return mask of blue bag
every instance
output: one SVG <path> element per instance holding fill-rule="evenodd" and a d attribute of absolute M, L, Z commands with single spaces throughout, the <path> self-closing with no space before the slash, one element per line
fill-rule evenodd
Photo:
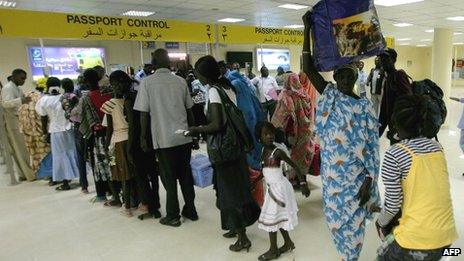
<path fill-rule="evenodd" d="M 386 43 L 382 34 L 379 19 L 374 4 L 374 0 L 321 0 L 313 7 L 310 19 L 313 54 L 315 61 L 315 65 L 319 71 L 331 71 L 343 65 L 358 61 L 362 59 L 378 55 L 386 48 Z"/>
<path fill-rule="evenodd" d="M 207 156 L 200 154 L 196 154 L 198 155 L 193 156 L 190 163 L 192 171 L 192 175 L 194 180 L 194 185 L 201 188 L 205 188 L 213 184 L 213 170 L 212 165 Z"/>
<path fill-rule="evenodd" d="M 53 170 L 52 157 L 52 153 L 50 152 L 41 161 L 39 169 L 37 173 L 37 178 L 40 179 L 46 179 L 44 178 L 52 177 Z"/>

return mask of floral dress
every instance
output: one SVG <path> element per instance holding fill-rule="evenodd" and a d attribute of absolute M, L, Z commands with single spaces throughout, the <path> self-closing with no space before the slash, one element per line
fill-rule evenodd
<path fill-rule="evenodd" d="M 340 92 L 334 84 L 329 83 L 319 101 L 316 120 L 316 132 L 321 142 L 321 173 L 323 188 L 323 205 L 325 216 L 337 250 L 345 261 L 358 260 L 364 240 L 366 221 L 372 218 L 371 206 L 380 206 L 380 199 L 377 184 L 379 168 L 379 159 L 378 126 L 373 107 L 366 98 L 356 99 Z M 364 207 L 359 207 L 358 192 L 366 177 L 373 178 L 370 191 L 371 195 L 369 202 Z"/>

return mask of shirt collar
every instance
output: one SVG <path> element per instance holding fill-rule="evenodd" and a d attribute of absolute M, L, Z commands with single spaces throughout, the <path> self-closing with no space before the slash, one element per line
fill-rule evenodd
<path fill-rule="evenodd" d="M 155 74 L 166 73 L 171 73 L 171 70 L 166 68 L 159 68 L 161 69 L 157 69 L 155 72 Z"/>

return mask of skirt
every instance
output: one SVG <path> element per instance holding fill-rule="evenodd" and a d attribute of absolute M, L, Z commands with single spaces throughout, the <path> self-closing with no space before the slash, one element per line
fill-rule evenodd
<path fill-rule="evenodd" d="M 79 177 L 79 170 L 77 164 L 77 153 L 75 143 L 73 130 L 63 131 L 64 132 L 51 133 L 51 147 L 52 151 L 53 173 L 53 181 L 71 180 Z"/>
<path fill-rule="evenodd" d="M 111 166 L 112 176 L 112 180 L 117 181 L 124 181 L 129 180 L 133 177 L 133 173 L 131 172 L 129 168 L 129 164 L 127 160 L 127 141 L 121 141 L 123 142 L 118 142 L 115 144 L 114 151 L 114 155 L 116 163 L 115 166 Z"/>
<path fill-rule="evenodd" d="M 282 168 L 264 168 L 263 173 L 268 187 L 258 223 L 258 228 L 259 228 L 268 232 L 276 232 L 282 229 L 288 231 L 293 230 L 298 224 L 298 220 L 297 215 L 298 209 L 295 197 L 295 193 L 291 184 L 287 178 L 283 176 Z"/>
<path fill-rule="evenodd" d="M 242 230 L 255 223 L 258 219 L 261 210 L 253 198 L 251 191 L 251 186 L 245 154 L 242 158 L 236 161 L 215 165 L 213 167 L 215 172 L 218 202 L 217 203 L 221 213 L 221 226 L 223 230 L 230 230 L 237 231 Z"/>

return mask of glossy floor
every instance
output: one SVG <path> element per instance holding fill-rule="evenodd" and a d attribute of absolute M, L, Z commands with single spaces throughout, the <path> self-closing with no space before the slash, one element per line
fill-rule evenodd
<path fill-rule="evenodd" d="M 119 209 L 111 209 L 89 202 L 94 194 L 84 195 L 78 190 L 63 192 L 57 192 L 42 181 L 21 184 L 16 186 L 8 186 L 8 178 L 2 165 L 0 177 L 0 260 L 10 261 L 37 260 L 43 261 L 80 260 L 93 261 L 148 260 L 257 260 L 257 257 L 268 249 L 268 236 L 255 225 L 247 230 L 253 245 L 249 253 L 232 253 L 227 248 L 234 240 L 222 238 L 219 221 L 219 213 L 214 204 L 215 200 L 212 188 L 196 189 L 196 204 L 201 219 L 196 222 L 187 221 L 178 228 L 164 227 L 154 220 L 141 221 L 136 218 L 127 218 L 121 215 Z M 317 186 L 308 200 L 297 194 L 300 211 L 299 216 L 300 225 L 291 234 L 297 248 L 293 253 L 282 256 L 279 260 L 340 260 L 332 243 L 322 210 L 320 182 L 318 178 L 311 178 L 311 182 Z M 464 238 L 464 176 L 464 157 L 459 147 L 459 132 L 455 127 L 463 109 L 463 105 L 452 102 L 450 106 L 449 128 L 444 129 L 440 134 L 440 140 L 445 148 L 448 161 L 456 219 L 459 234 Z M 374 260 L 380 242 L 371 223 L 368 227 L 364 246 L 360 260 Z M 455 96 L 464 97 L 464 89 L 459 88 L 452 91 Z M 464 248 L 464 239 L 460 238 L 454 245 L 458 247 Z M 387 148 L 386 141 L 382 139 L 382 153 Z M 165 192 L 161 186 L 160 192 L 164 204 Z M 452 260 L 464 260 L 462 256 Z"/>

